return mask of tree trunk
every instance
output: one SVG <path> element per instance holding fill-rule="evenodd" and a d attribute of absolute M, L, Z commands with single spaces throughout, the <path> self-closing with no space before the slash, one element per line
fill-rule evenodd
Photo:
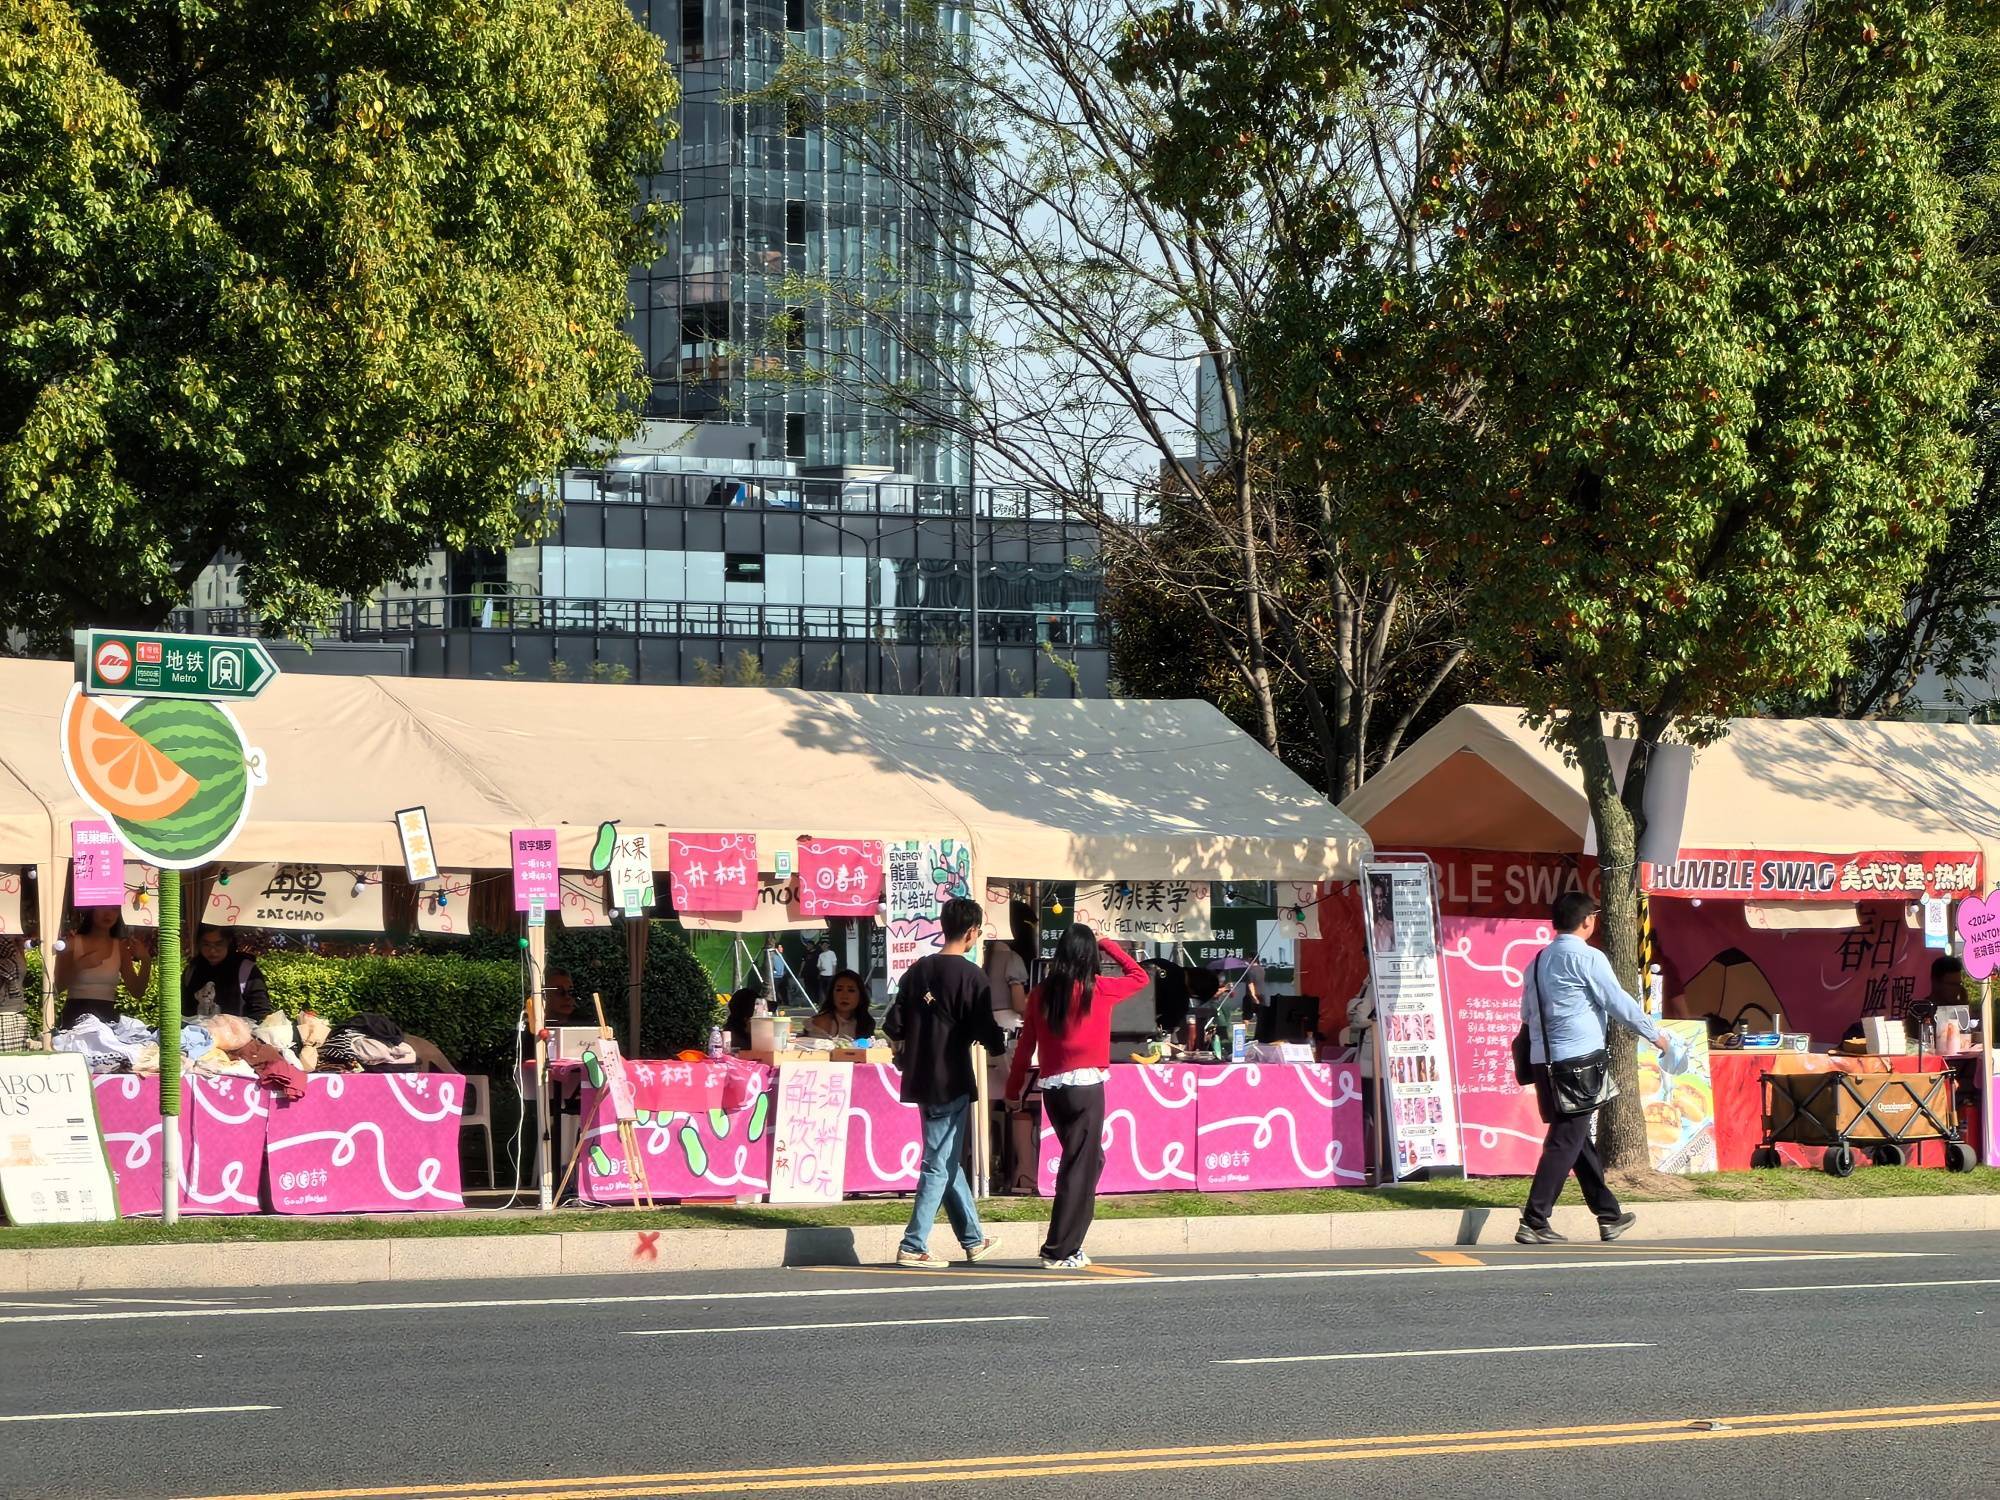
<path fill-rule="evenodd" d="M 1643 997 L 1639 967 L 1639 886 L 1636 855 L 1642 816 L 1644 760 L 1636 751 L 1622 797 L 1603 735 L 1601 717 L 1595 708 L 1572 710 L 1561 732 L 1577 756 L 1596 833 L 1603 904 L 1600 926 L 1603 944 L 1619 981 L 1634 997 Z M 1650 1165 L 1645 1123 L 1637 1082 L 1636 1036 L 1623 1026 L 1607 1026 L 1607 1048 L 1619 1093 L 1598 1116 L 1597 1144 L 1607 1169 L 1643 1170 Z"/>

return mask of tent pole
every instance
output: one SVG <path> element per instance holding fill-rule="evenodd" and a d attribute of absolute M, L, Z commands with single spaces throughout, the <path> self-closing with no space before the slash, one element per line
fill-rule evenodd
<path fill-rule="evenodd" d="M 179 1169 L 180 1165 L 181 1067 L 180 1040 L 181 1018 L 181 921 L 182 871 L 163 868 L 159 873 L 157 964 L 161 994 L 159 1016 L 159 1078 L 162 1121 L 163 1223 L 169 1225 L 178 1222 L 180 1206 Z"/>
<path fill-rule="evenodd" d="M 628 965 L 627 990 L 630 1054 L 636 1057 L 645 1055 L 641 1043 L 642 1007 L 642 988 L 650 935 L 650 924 L 644 916 L 626 918 L 624 922 Z"/>
<path fill-rule="evenodd" d="M 538 1180 L 538 1206 L 544 1213 L 553 1209 L 553 1184 L 548 1047 L 543 1025 L 542 989 L 544 984 L 546 952 L 546 926 L 530 924 L 525 927 L 528 961 L 526 1006 L 535 1049 L 535 1095 Z"/>

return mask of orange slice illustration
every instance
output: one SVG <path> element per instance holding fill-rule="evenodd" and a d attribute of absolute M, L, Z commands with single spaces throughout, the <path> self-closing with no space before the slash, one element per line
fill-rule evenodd
<path fill-rule="evenodd" d="M 199 791 L 199 782 L 167 756 L 91 699 L 79 695 L 73 702 L 65 730 L 72 769 L 93 803 L 113 816 L 138 823 L 168 817 L 186 805 Z"/>

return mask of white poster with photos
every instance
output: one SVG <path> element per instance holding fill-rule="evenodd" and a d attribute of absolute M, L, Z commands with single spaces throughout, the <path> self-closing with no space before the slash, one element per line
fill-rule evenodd
<path fill-rule="evenodd" d="M 1394 1173 L 1399 1179 L 1424 1169 L 1463 1168 L 1463 1152 L 1436 934 L 1436 912 L 1428 863 L 1365 865 L 1363 887 L 1367 919 L 1365 926 L 1375 993 L 1377 1064 Z"/>

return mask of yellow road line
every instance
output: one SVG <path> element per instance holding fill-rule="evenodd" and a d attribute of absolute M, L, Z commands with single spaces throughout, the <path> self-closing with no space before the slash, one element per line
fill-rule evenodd
<path fill-rule="evenodd" d="M 1089 1274 L 1110 1277 L 1150 1277 L 1155 1273 L 1140 1269 L 1097 1264 L 1093 1263 L 1086 1268 Z"/>
<path fill-rule="evenodd" d="M 1441 1265 L 1464 1267 L 1481 1267 L 1483 1262 L 1471 1255 L 1456 1251 L 1446 1251 L 1432 1250 L 1417 1252 L 1424 1258 Z"/>
<path fill-rule="evenodd" d="M 925 1479 L 1109 1471 L 1080 1465 L 1148 1468 L 1321 1460 L 1349 1454 L 1448 1453 L 1718 1437 L 2000 1421 L 2000 1399 L 1952 1403 L 1726 1417 L 1729 1427 L 1713 1432 L 1689 1425 L 1700 1418 L 1646 1419 L 1607 1424 L 1293 1440 L 1269 1442 L 832 1464 L 828 1465 L 271 1492 L 202 1497 L 197 1500 L 370 1500 L 374 1497 L 475 1496 L 490 1500 L 505 1496 L 535 1496 L 542 1500 L 582 1500 L 586 1496 L 629 1496 L 653 1493 L 633 1486 L 690 1485 L 705 1487 L 750 1480 L 742 1488 L 907 1482 L 907 1475 Z M 607 1485 L 621 1488 L 580 1490 L 563 1487 Z"/>

